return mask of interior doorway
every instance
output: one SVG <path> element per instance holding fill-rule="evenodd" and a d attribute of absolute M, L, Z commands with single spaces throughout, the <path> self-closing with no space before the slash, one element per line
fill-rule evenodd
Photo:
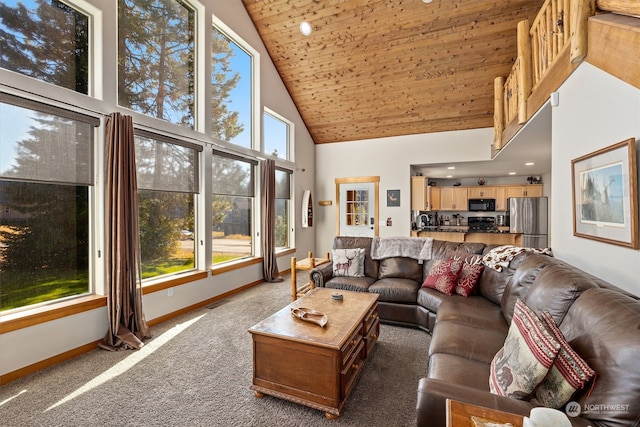
<path fill-rule="evenodd" d="M 371 177 L 338 178 L 335 180 L 336 186 L 336 235 L 341 236 L 364 236 L 369 237 L 378 236 L 379 228 L 378 222 L 379 202 L 379 176 Z"/>

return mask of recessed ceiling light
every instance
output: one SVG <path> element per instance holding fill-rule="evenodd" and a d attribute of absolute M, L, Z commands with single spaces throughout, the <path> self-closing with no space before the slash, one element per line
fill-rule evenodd
<path fill-rule="evenodd" d="M 524 164 L 527 166 L 531 166 L 536 164 L 533 162 L 528 162 Z"/>
<path fill-rule="evenodd" d="M 516 175 L 516 172 L 510 172 L 507 174 L 512 175 Z"/>
<path fill-rule="evenodd" d="M 312 33 L 312 28 L 311 24 L 306 21 L 302 21 L 304 22 L 301 22 L 299 27 L 300 29 L 300 31 L 303 35 L 308 36 Z"/>
<path fill-rule="evenodd" d="M 452 175 L 447 175 L 446 178 L 452 178 Z"/>
<path fill-rule="evenodd" d="M 424 3 L 430 3 L 433 1 L 431 0 L 423 0 Z"/>
<path fill-rule="evenodd" d="M 455 168 L 455 166 L 451 166 L 446 169 L 450 170 L 454 170 Z"/>

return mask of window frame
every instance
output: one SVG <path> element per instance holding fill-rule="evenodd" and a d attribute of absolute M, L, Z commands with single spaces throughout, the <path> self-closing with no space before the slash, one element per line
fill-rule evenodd
<path fill-rule="evenodd" d="M 103 164 L 98 160 L 104 157 L 102 132 L 104 128 L 103 118 L 92 112 L 85 110 L 77 105 L 71 105 L 52 101 L 37 95 L 21 93 L 15 90 L 7 90 L 0 86 L 0 102 L 12 105 L 85 123 L 91 126 L 92 136 L 91 177 L 91 183 L 76 183 L 76 185 L 87 187 L 88 222 L 87 227 L 88 238 L 87 247 L 87 277 L 88 283 L 87 292 L 18 307 L 0 312 L 3 318 L 17 316 L 22 317 L 23 313 L 31 313 L 71 304 L 75 301 L 83 301 L 104 295 L 105 291 L 105 281 L 104 274 L 96 274 L 100 271 L 104 271 L 104 260 L 102 256 L 104 237 L 104 206 L 103 199 L 104 195 Z M 42 180 L 16 179 L 20 182 L 30 182 L 48 185 L 57 185 L 62 183 L 56 181 Z M 33 80 L 30 76 L 19 75 L 21 79 Z M 54 85 L 52 86 L 65 90 L 69 90 Z M 49 85 L 49 83 L 37 81 L 42 84 Z M 79 96 L 84 94 L 73 92 Z"/>
<path fill-rule="evenodd" d="M 262 144 L 260 149 L 264 154 L 272 156 L 266 150 L 266 135 L 264 123 L 264 116 L 268 115 L 273 119 L 282 122 L 286 127 L 286 141 L 285 154 L 284 158 L 276 157 L 277 159 L 287 161 L 294 161 L 294 150 L 293 137 L 295 130 L 295 124 L 288 119 L 265 106 L 263 110 Z"/>
<path fill-rule="evenodd" d="M 209 180 L 211 185 L 210 190 L 210 194 L 212 198 L 218 195 L 225 197 L 246 197 L 251 199 L 251 213 L 249 217 L 251 221 L 249 232 L 251 237 L 251 250 L 250 254 L 244 257 L 235 258 L 231 260 L 215 263 L 213 261 L 215 251 L 213 245 L 213 238 L 212 238 L 210 262 L 212 270 L 235 264 L 244 263 L 260 256 L 260 237 L 258 232 L 262 225 L 261 221 L 260 208 L 256 202 L 256 198 L 260 196 L 258 167 L 260 162 L 250 157 L 244 156 L 216 148 L 212 148 L 211 168 L 212 172 Z M 250 185 L 251 195 L 241 195 L 221 193 L 216 193 L 214 179 L 213 160 L 216 156 L 229 159 L 249 163 L 251 170 Z M 212 218 L 214 213 L 212 208 L 210 212 L 209 224 L 212 224 Z M 211 227 L 212 235 L 214 230 Z"/>
<path fill-rule="evenodd" d="M 249 147 L 244 147 L 229 141 L 222 141 L 236 147 L 247 148 L 253 150 L 260 151 L 261 113 L 260 90 L 260 53 L 255 49 L 221 20 L 213 14 L 211 17 L 211 28 L 215 28 L 226 36 L 251 57 L 251 108 L 250 106 L 251 115 L 250 124 L 251 122 L 250 142 Z M 206 135 L 217 140 L 217 138 L 211 136 L 212 129 L 210 107 L 202 117 L 206 117 Z M 211 74 L 207 78 L 207 85 L 209 95 L 209 99 L 207 105 L 211 105 L 211 94 L 210 89 Z M 213 73 L 213 68 L 212 66 L 209 73 Z M 212 52 L 210 50 L 208 55 L 211 56 Z"/>
<path fill-rule="evenodd" d="M 195 151 L 194 152 L 194 161 L 193 165 L 194 171 L 193 191 L 187 191 L 183 192 L 171 190 L 159 190 L 147 188 L 142 188 L 143 191 L 178 192 L 182 194 L 193 194 L 194 234 L 194 266 L 191 268 L 171 273 L 149 277 L 141 280 L 143 287 L 160 281 L 170 279 L 175 276 L 187 274 L 199 269 L 201 257 L 199 255 L 201 248 L 197 243 L 200 238 L 200 229 L 198 219 L 200 210 L 201 168 L 201 162 L 203 145 L 193 143 L 180 138 L 134 126 L 134 135 L 155 141 L 156 143 L 171 144 Z M 137 193 L 141 190 L 139 181 L 138 183 Z"/>

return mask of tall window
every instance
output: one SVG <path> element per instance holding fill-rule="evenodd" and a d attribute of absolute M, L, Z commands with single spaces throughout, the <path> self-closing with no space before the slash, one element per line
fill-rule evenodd
<path fill-rule="evenodd" d="M 202 147 L 136 129 L 135 139 L 139 210 L 140 238 L 143 279 L 188 270 L 195 268 L 195 196 L 198 191 L 198 153 Z"/>
<path fill-rule="evenodd" d="M 276 250 L 291 247 L 289 239 L 291 227 L 290 216 L 291 182 L 291 178 L 292 172 L 288 170 L 277 168 L 275 172 L 276 189 L 275 212 L 276 216 L 275 231 L 275 242 Z"/>
<path fill-rule="evenodd" d="M 192 128 L 195 120 L 194 101 L 195 74 L 194 70 L 195 46 L 195 12 L 182 0 L 152 0 L 151 2 L 135 0 L 118 0 L 118 101 L 120 105 L 150 116 Z"/>
<path fill-rule="evenodd" d="M 254 204 L 255 170 L 257 162 L 215 150 L 214 149 L 212 174 L 213 192 L 212 210 L 213 232 L 213 264 L 249 257 L 254 254 L 252 237 Z"/>
<path fill-rule="evenodd" d="M 253 67 L 253 57 L 243 48 L 217 27 L 213 25 L 212 32 L 212 50 L 211 54 L 212 68 L 211 84 L 212 94 L 211 120 L 212 136 L 248 148 L 252 148 L 252 127 L 253 95 L 252 91 Z"/>
<path fill-rule="evenodd" d="M 7 310 L 91 292 L 90 267 L 90 246 L 91 188 L 93 184 L 94 127 L 99 125 L 99 119 L 0 93 L 0 206 L 0 310 Z"/>
<path fill-rule="evenodd" d="M 89 18 L 65 3 L 55 0 L 23 0 L 19 2 L 0 2 L 0 67 L 84 94 L 88 94 L 89 80 Z M 8 4 L 15 4 L 14 8 Z"/>
<path fill-rule="evenodd" d="M 273 113 L 265 111 L 263 115 L 263 123 L 264 153 L 269 154 L 282 159 L 289 160 L 290 158 L 289 150 L 290 144 L 290 124 L 278 117 Z"/>

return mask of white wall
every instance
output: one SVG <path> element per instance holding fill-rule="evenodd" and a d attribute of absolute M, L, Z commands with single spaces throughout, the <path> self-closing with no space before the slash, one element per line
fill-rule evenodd
<path fill-rule="evenodd" d="M 278 74 L 242 3 L 238 0 L 230 1 L 200 0 L 205 6 L 207 16 L 215 15 L 244 40 L 260 53 L 260 66 L 261 74 L 260 91 L 261 107 L 266 106 L 294 123 L 295 155 L 296 164 L 288 164 L 292 168 L 305 168 L 306 172 L 294 171 L 294 179 L 296 242 L 298 257 L 314 248 L 314 229 L 300 229 L 299 209 L 301 196 L 304 189 L 314 188 L 314 144 L 296 108 Z M 107 330 L 106 308 L 102 308 L 0 335 L 0 376 L 103 338 Z M 248 267 L 179 286 L 174 288 L 172 297 L 165 291 L 144 295 L 143 302 L 146 320 L 155 319 L 261 279 L 263 274 L 261 264 L 255 264 Z M 109 0 L 86 0 L 104 12 L 103 39 L 113 41 L 116 36 L 116 2 Z M 105 71 L 105 105 L 97 103 L 97 110 L 116 110 L 114 73 Z M 113 64 L 116 57 L 115 43 L 105 43 L 102 64 Z M 285 256 L 278 259 L 280 272 L 290 267 L 290 256 Z M 35 87 L 43 86 L 36 81 Z"/>
<path fill-rule="evenodd" d="M 587 63 L 583 63 L 560 88 L 560 104 L 552 111 L 552 189 L 551 228 L 554 255 L 584 270 L 635 294 L 640 296 L 640 251 L 573 236 L 572 202 L 569 196 L 572 192 L 571 160 L 632 137 L 640 139 L 640 90 L 633 87 Z"/>
<path fill-rule="evenodd" d="M 408 236 L 411 229 L 410 178 L 411 174 L 410 165 L 447 162 L 459 162 L 485 160 L 490 160 L 493 128 L 414 135 L 366 140 L 335 144 L 321 144 L 316 146 L 316 179 L 314 200 L 315 208 L 316 253 L 325 253 L 331 251 L 333 239 L 336 233 L 336 201 L 335 178 L 370 176 L 380 176 L 380 204 L 379 217 L 381 221 L 391 216 L 393 225 L 389 227 L 380 225 L 379 235 L 383 237 L 396 236 Z M 401 189 L 400 207 L 387 207 L 385 200 L 388 189 Z M 325 207 L 317 206 L 318 200 L 332 200 L 333 205 Z"/>

